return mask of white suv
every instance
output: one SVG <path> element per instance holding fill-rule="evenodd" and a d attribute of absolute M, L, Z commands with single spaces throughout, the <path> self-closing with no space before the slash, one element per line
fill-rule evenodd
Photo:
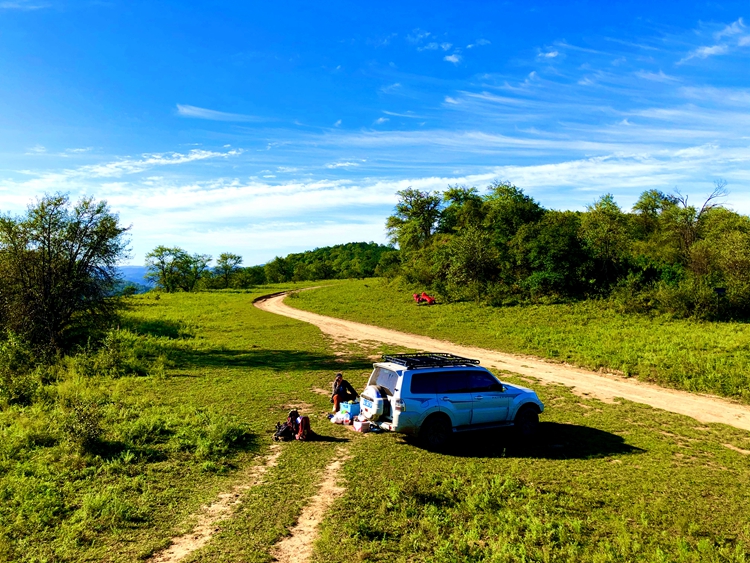
<path fill-rule="evenodd" d="M 538 416 L 545 408 L 533 390 L 501 382 L 485 368 L 479 366 L 479 361 L 444 353 L 385 354 L 382 362 L 376 362 L 367 386 L 360 396 L 361 414 L 384 430 L 398 432 L 418 436 L 428 447 L 438 448 L 446 443 L 453 432 L 508 426 L 515 426 L 520 435 L 527 437 L 534 433 L 538 424 Z"/>

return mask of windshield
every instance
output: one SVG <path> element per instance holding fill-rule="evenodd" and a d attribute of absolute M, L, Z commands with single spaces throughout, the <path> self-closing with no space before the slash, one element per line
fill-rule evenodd
<path fill-rule="evenodd" d="M 386 394 L 391 395 L 393 394 L 397 384 L 398 378 L 398 374 L 390 370 L 380 367 L 375 367 L 369 381 L 369 385 L 375 385 L 383 388 L 386 390 Z"/>

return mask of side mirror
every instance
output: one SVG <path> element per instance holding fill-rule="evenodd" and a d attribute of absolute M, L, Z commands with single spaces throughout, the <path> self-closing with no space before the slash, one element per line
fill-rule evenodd
<path fill-rule="evenodd" d="M 497 384 L 492 384 L 490 388 L 490 391 L 501 392 L 505 392 L 506 388 L 500 383 L 495 383 Z"/>

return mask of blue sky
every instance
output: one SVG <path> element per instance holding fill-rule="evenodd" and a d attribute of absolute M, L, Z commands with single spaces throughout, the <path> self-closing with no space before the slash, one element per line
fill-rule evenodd
<path fill-rule="evenodd" d="M 132 229 L 132 264 L 142 263 L 145 253 L 159 244 L 178 245 L 194 253 L 241 253 L 247 265 L 262 263 L 278 255 L 349 241 L 385 241 L 384 222 L 396 201 L 395 191 L 408 187 L 434 191 L 455 183 L 485 187 L 494 179 L 510 180 L 548 208 L 581 209 L 608 192 L 627 210 L 645 189 L 679 190 L 697 203 L 720 177 L 728 182 L 730 207 L 750 214 L 750 5 L 745 2 L 377 2 L 180 2 L 148 1 L 0 0 L 0 212 L 19 213 L 40 194 L 60 191 L 106 199 Z"/>

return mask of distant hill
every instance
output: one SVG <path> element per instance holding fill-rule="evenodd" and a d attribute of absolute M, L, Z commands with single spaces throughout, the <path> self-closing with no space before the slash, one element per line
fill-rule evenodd
<path fill-rule="evenodd" d="M 146 286 L 151 287 L 153 284 L 145 279 L 144 275 L 148 272 L 145 266 L 122 266 L 118 268 L 124 280 L 124 281 Z"/>

